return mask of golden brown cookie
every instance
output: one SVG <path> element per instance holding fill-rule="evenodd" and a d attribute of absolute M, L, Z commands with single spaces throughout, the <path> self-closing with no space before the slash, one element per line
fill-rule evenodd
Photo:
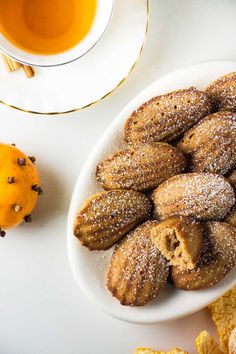
<path fill-rule="evenodd" d="M 157 247 L 163 256 L 169 261 L 171 265 L 176 266 L 185 269 L 193 269 L 199 259 L 202 249 L 203 242 L 202 235 L 202 229 L 200 223 L 190 218 L 184 217 L 173 216 L 161 222 L 157 222 L 153 227 L 151 231 L 151 237 L 152 241 Z"/>
<path fill-rule="evenodd" d="M 81 209 L 77 213 L 74 224 L 74 234 L 80 241 L 83 246 L 85 246 L 91 250 L 106 250 L 119 240 L 128 232 L 146 219 L 147 219 L 151 211 L 151 204 L 146 196 L 136 191 L 120 190 L 116 190 L 114 191 L 102 192 L 87 199 Z"/>
<path fill-rule="evenodd" d="M 205 247 L 197 266 L 192 270 L 184 270 L 177 267 L 172 267 L 171 275 L 174 286 L 183 290 L 196 290 L 208 288 L 214 285 L 224 278 L 236 264 L 236 231 L 224 222 L 208 222 L 204 224 L 204 237 Z"/>
<path fill-rule="evenodd" d="M 169 267 L 168 263 L 160 253 L 155 245 L 151 242 L 150 231 L 153 224 L 153 221 L 148 221 L 131 232 L 117 245 L 110 261 L 107 279 L 107 285 L 112 295 L 118 299 L 122 305 L 135 306 L 142 306 L 156 298 L 159 294 L 166 282 L 169 271 Z"/>
<path fill-rule="evenodd" d="M 207 94 L 192 87 L 192 88 L 180 90 L 168 93 L 167 94 L 155 97 L 145 103 L 132 113 L 126 122 L 125 127 L 125 141 L 134 144 L 141 142 L 163 141 L 168 142 L 173 140 L 179 136 L 188 129 L 195 124 L 202 118 L 212 112 L 212 107 L 209 98 Z"/>
<path fill-rule="evenodd" d="M 174 147 L 168 144 L 155 142 L 150 144 L 140 145 L 136 148 L 131 147 L 117 152 L 107 159 L 98 164 L 96 172 L 96 178 L 102 185 L 105 190 L 113 189 L 131 189 L 141 191 L 152 189 L 156 187 L 161 183 L 170 177 L 183 171 L 186 166 L 186 162 L 182 153 Z"/>
<path fill-rule="evenodd" d="M 223 219 L 235 203 L 235 199 L 234 190 L 226 179 L 220 175 L 208 173 L 189 173 L 172 177 L 160 185 L 153 193 L 152 198 L 154 202 L 154 211 L 156 218 L 162 220 L 170 216 L 175 215 L 192 217 L 201 220 L 214 220 Z"/>
<path fill-rule="evenodd" d="M 236 114 L 229 112 L 223 112 L 223 111 L 208 116 L 204 118 L 184 134 L 184 136 L 180 141 L 177 146 L 186 156 L 189 163 L 190 170 L 194 172 L 207 172 L 225 174 L 236 165 Z"/>
<path fill-rule="evenodd" d="M 236 112 L 236 71 L 221 77 L 209 85 L 206 89 L 206 93 L 208 94 L 212 101 L 215 107 L 215 110 L 218 111 L 224 110 L 229 111 Z"/>

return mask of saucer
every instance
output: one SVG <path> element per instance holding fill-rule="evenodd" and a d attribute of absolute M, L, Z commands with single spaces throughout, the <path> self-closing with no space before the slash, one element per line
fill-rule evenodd
<path fill-rule="evenodd" d="M 129 75 L 140 57 L 146 39 L 149 21 L 149 0 L 116 0 L 111 21 L 105 33 L 98 43 L 85 55 L 76 61 L 62 66 L 49 68 L 36 68 L 36 73 L 35 77 L 29 80 L 24 77 L 24 73 L 20 71 L 12 73 L 7 72 L 2 61 L 0 64 L 0 74 L 1 78 L 0 93 L 0 102 L 12 108 L 31 113 L 40 114 L 48 114 L 53 115 L 73 112 L 88 107 L 101 100 L 113 92 L 122 84 Z"/>

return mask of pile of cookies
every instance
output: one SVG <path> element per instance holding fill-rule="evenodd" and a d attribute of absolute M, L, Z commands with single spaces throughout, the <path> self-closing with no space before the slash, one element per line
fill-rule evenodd
<path fill-rule="evenodd" d="M 105 191 L 89 197 L 78 212 L 74 224 L 74 234 L 84 246 L 91 250 L 106 250 L 116 244 L 109 266 L 107 277 L 107 286 L 110 291 L 123 305 L 136 306 L 144 305 L 157 297 L 167 281 L 179 289 L 188 290 L 204 289 L 214 285 L 224 278 L 236 264 L 236 211 L 234 213 L 236 181 L 236 117 L 236 73 L 232 73 L 215 81 L 204 91 L 200 91 L 195 88 L 183 89 L 153 98 L 134 111 L 126 121 L 124 132 L 126 147 L 99 163 L 96 170 L 96 178 Z"/>

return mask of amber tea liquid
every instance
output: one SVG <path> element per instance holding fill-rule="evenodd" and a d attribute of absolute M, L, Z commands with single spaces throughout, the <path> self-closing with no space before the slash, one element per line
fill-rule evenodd
<path fill-rule="evenodd" d="M 0 29 L 3 35 L 14 45 L 26 51 L 36 54 L 56 54 L 68 50 L 80 42 L 88 33 L 92 26 L 95 17 L 96 11 L 97 0 L 0 0 Z"/>

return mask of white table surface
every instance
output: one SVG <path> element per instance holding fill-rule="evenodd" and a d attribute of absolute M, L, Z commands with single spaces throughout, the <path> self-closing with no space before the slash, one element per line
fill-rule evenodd
<path fill-rule="evenodd" d="M 94 144 L 112 120 L 129 100 L 150 83 L 171 71 L 198 62 L 217 59 L 236 60 L 236 0 L 152 0 L 150 30 L 144 52 L 138 65 L 130 77 L 114 94 L 98 104 L 84 111 L 59 117 L 35 116 L 0 106 L 0 141 L 14 143 L 29 154 L 36 154 L 45 193 L 38 204 L 33 223 L 9 232 L 6 238 L 1 240 L 0 257 L 0 354 L 131 354 L 136 346 L 148 346 L 158 349 L 166 350 L 174 346 L 182 347 L 191 353 L 195 353 L 194 338 L 204 328 L 215 334 L 214 327 L 206 310 L 181 320 L 166 324 L 149 326 L 134 325 L 120 322 L 104 314 L 85 298 L 76 285 L 69 266 L 66 247 L 66 224 L 67 212 L 74 184 L 86 158 Z M 56 132 L 52 135 L 48 134 L 50 126 Z"/>

